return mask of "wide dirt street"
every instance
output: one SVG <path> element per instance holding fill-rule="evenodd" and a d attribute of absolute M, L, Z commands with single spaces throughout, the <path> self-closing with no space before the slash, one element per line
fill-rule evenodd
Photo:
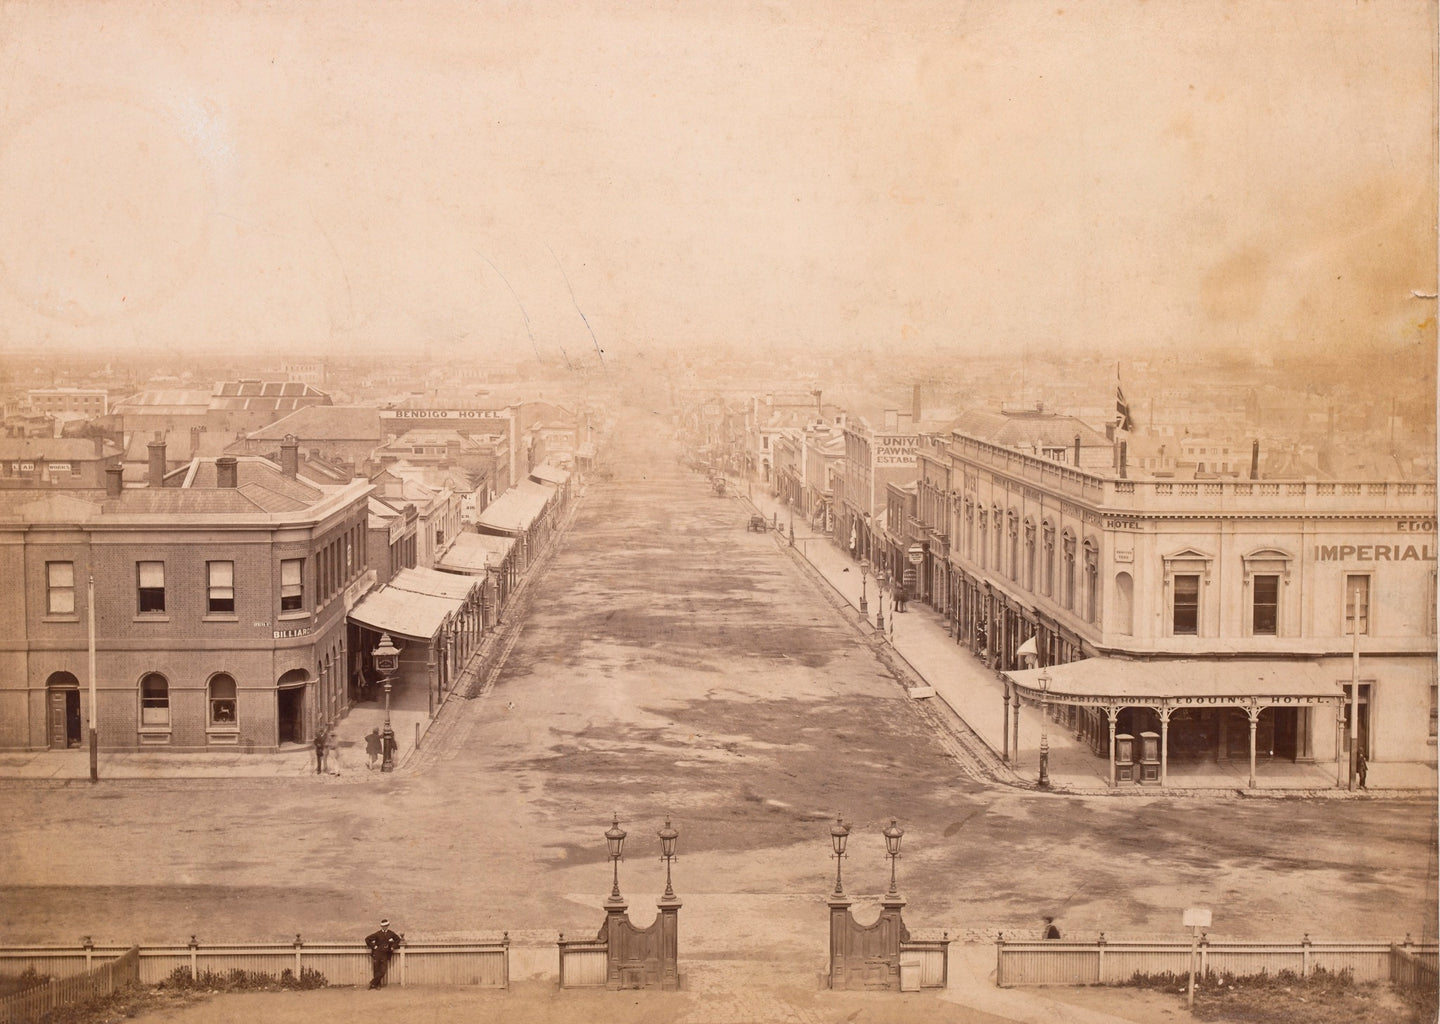
<path fill-rule="evenodd" d="M 673 884 L 681 899 L 682 960 L 760 959 L 811 984 L 825 963 L 826 895 L 835 883 L 827 831 L 838 813 L 854 823 L 844 887 L 872 898 L 856 914 L 869 921 L 890 876 L 880 830 L 894 815 L 906 831 L 899 875 L 911 932 L 987 940 L 998 930 L 1036 935 L 1043 914 L 1054 915 L 1067 936 L 1179 934 L 1182 908 L 1212 906 L 1216 936 L 1314 938 L 1434 936 L 1435 809 L 1431 801 L 1063 797 L 987 784 L 968 778 L 850 621 L 771 533 L 747 533 L 743 501 L 713 495 L 704 478 L 680 467 L 664 418 L 647 409 L 627 414 L 604 457 L 614 479 L 593 479 L 546 573 L 532 584 L 523 630 L 494 686 L 483 696 L 446 705 L 439 746 L 393 777 L 355 770 L 340 778 L 2 783 L 3 941 L 242 940 L 362 937 L 382 913 L 412 937 L 508 932 L 553 972 L 555 932 L 578 936 L 597 930 L 612 877 L 602 835 L 615 811 L 630 834 L 619 880 L 637 923 L 648 924 L 665 877 L 655 833 L 669 813 L 681 834 Z"/>

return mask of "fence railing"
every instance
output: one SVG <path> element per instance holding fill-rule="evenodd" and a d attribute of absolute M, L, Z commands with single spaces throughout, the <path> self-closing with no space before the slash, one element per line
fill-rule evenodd
<path fill-rule="evenodd" d="M 138 948 L 132 948 L 113 959 L 68 977 L 54 977 L 46 983 L 0 998 L 0 1022 L 24 1022 L 36 1020 L 57 1009 L 111 994 L 117 990 L 138 983 Z M 50 974 L 48 970 L 42 973 L 37 967 L 37 973 Z"/>
<path fill-rule="evenodd" d="M 919 961 L 919 984 L 921 988 L 938 988 L 943 989 L 948 987 L 948 950 L 949 938 L 941 940 L 920 940 L 902 941 L 899 948 L 903 964 L 911 957 Z"/>
<path fill-rule="evenodd" d="M 186 944 L 140 946 L 133 949 L 137 961 L 136 980 L 142 984 L 156 984 L 169 978 L 179 968 L 196 978 L 208 973 L 224 975 L 236 970 L 281 976 L 288 969 L 298 980 L 304 971 L 319 971 L 329 985 L 367 985 L 371 977 L 370 953 L 363 942 L 305 942 L 298 935 L 292 943 L 204 944 L 194 940 Z M 497 941 L 405 940 L 391 960 L 387 981 L 399 985 L 468 985 L 504 989 L 509 985 L 509 933 Z M 125 952 L 125 947 L 86 945 L 78 947 L 0 947 L 0 974 L 19 974 L 29 967 L 41 974 L 64 980 L 87 969 L 93 963 Z"/>
<path fill-rule="evenodd" d="M 602 987 L 606 986 L 608 971 L 608 943 L 605 939 L 591 940 L 565 940 L 562 933 L 557 943 L 559 954 L 559 988 Z"/>
<path fill-rule="evenodd" d="M 1411 946 L 1391 945 L 1391 981 L 1399 987 L 1434 992 L 1440 987 L 1440 970 L 1437 970 L 1437 957 L 1432 954 L 1428 959 L 1421 953 L 1417 953 Z"/>
<path fill-rule="evenodd" d="M 1189 973 L 1192 944 L 1188 941 L 1142 941 L 1106 940 L 1103 935 L 1095 942 L 1048 940 L 997 941 L 996 984 L 1001 987 L 1029 985 L 1112 985 L 1125 983 L 1137 973 Z M 1397 980 L 1397 972 L 1411 971 L 1410 960 L 1417 964 L 1413 971 L 1428 971 L 1433 986 L 1440 944 L 1393 944 L 1387 941 L 1330 942 L 1311 941 L 1307 937 L 1298 942 L 1262 942 L 1202 940 L 1198 945 L 1196 969 L 1200 975 L 1229 973 L 1238 976 L 1289 971 L 1304 977 L 1319 968 L 1331 972 L 1349 971 L 1356 981 Z"/>

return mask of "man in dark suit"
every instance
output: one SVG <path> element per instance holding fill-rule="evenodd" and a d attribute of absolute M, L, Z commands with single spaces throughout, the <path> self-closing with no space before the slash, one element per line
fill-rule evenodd
<path fill-rule="evenodd" d="M 383 987 L 390 960 L 395 950 L 399 948 L 402 942 L 401 936 L 390 930 L 388 920 L 381 919 L 380 928 L 366 937 L 365 942 L 370 952 L 372 963 L 372 980 L 368 988 L 378 989 Z"/>

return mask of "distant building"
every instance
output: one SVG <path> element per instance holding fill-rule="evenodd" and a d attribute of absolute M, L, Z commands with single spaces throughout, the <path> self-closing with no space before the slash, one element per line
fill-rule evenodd
<path fill-rule="evenodd" d="M 109 414 L 109 395 L 106 389 L 98 389 L 57 387 L 32 389 L 27 392 L 29 409 L 36 415 L 55 416 L 61 414 L 78 414 L 87 418 L 103 416 Z"/>
<path fill-rule="evenodd" d="M 98 490 L 105 487 L 107 469 L 121 465 L 121 452 L 102 438 L 0 438 L 0 489 Z"/>

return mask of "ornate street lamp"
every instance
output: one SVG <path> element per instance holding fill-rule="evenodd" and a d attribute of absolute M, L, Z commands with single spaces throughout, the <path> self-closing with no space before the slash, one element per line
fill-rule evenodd
<path fill-rule="evenodd" d="M 833 855 L 837 862 L 837 874 L 835 895 L 839 896 L 843 895 L 841 879 L 841 861 L 844 857 L 847 840 L 851 830 L 850 826 L 844 823 L 842 819 L 837 816 L 837 821 L 830 831 L 834 853 Z"/>
<path fill-rule="evenodd" d="M 866 582 L 870 567 L 868 558 L 861 558 L 862 580 L 862 588 L 859 605 L 859 610 L 862 617 L 868 617 L 868 610 L 866 588 Z"/>
<path fill-rule="evenodd" d="M 608 853 L 613 865 L 613 878 L 612 891 L 607 902 L 613 904 L 619 904 L 624 902 L 623 898 L 618 887 L 618 864 L 623 852 L 623 846 L 627 833 L 618 826 L 618 814 L 614 814 L 611 828 L 607 829 L 604 834 L 607 843 Z"/>
<path fill-rule="evenodd" d="M 394 752 L 396 747 L 390 712 L 390 699 L 392 687 L 392 677 L 398 669 L 400 650 L 395 646 L 387 633 L 382 633 L 378 644 L 372 652 L 376 671 L 382 676 L 385 707 L 382 734 L 382 772 L 392 772 L 394 768 Z"/>
<path fill-rule="evenodd" d="M 662 858 L 666 864 L 666 885 L 663 898 L 667 900 L 675 898 L 671 882 L 671 863 L 674 859 L 678 833 L 671 825 L 670 817 L 667 815 L 664 828 L 658 831 L 658 836 L 661 842 L 662 852 Z"/>
<path fill-rule="evenodd" d="M 1049 751 L 1047 727 L 1048 713 L 1048 689 L 1050 678 L 1047 670 L 1040 676 L 1041 692 L 1041 714 L 1042 712 L 1038 786 L 1042 789 L 1050 789 L 1050 782 L 1048 771 L 1048 763 Z"/>
<path fill-rule="evenodd" d="M 896 862 L 900 854 L 900 843 L 905 830 L 898 828 L 897 819 L 892 818 L 890 826 L 883 830 L 887 848 L 887 853 L 892 863 L 892 872 L 890 886 L 888 895 L 898 895 L 896 873 Z"/>
<path fill-rule="evenodd" d="M 884 602 L 884 587 L 886 580 L 886 574 L 882 571 L 877 571 L 876 575 L 877 585 L 877 600 L 876 629 L 882 633 L 882 638 L 885 629 L 883 600 Z"/>

